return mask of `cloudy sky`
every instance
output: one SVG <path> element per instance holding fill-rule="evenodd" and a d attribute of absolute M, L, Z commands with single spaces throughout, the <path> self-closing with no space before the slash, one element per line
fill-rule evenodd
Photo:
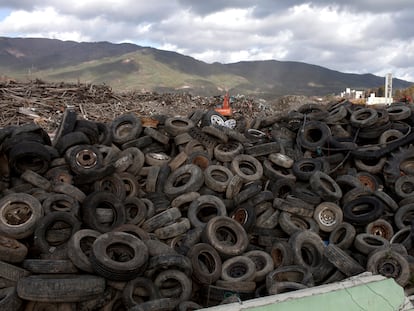
<path fill-rule="evenodd" d="M 140 45 L 175 51 L 210 63 L 215 61 L 227 63 L 245 60 L 261 60 L 274 59 L 284 61 L 299 61 L 318 65 L 345 72 L 383 74 L 390 72 L 396 77 L 414 81 L 414 0 L 235 0 L 73 0 L 69 1 L 55 0 L 0 0 L 0 36 L 19 37 L 43 37 L 79 41 L 90 41 L 131 42 Z"/>

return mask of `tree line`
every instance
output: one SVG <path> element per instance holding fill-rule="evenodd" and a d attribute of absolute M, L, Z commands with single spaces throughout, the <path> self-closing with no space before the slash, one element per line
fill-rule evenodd
<path fill-rule="evenodd" d="M 405 98 L 409 98 L 414 99 L 414 85 L 404 89 L 394 89 L 393 93 L 393 97 L 395 101 L 398 101 Z M 366 96 L 370 96 L 368 95 L 374 92 L 376 97 L 384 97 L 385 95 L 385 86 L 381 86 L 377 88 L 371 88 L 366 90 Z"/>
<path fill-rule="evenodd" d="M 394 99 L 399 100 L 397 99 L 408 98 L 414 99 L 414 85 L 411 86 L 405 89 L 396 89 L 394 93 Z"/>

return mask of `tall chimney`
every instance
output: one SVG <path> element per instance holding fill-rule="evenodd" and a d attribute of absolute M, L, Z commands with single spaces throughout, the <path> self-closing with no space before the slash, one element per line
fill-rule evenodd
<path fill-rule="evenodd" d="M 385 92 L 386 104 L 391 104 L 393 100 L 392 99 L 392 73 L 387 73 L 385 77 Z"/>

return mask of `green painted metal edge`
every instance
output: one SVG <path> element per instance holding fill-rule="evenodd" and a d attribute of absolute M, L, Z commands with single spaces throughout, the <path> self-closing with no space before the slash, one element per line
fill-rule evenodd
<path fill-rule="evenodd" d="M 237 303 L 228 304 L 204 309 L 210 311 L 234 311 L 238 310 L 271 311 L 283 310 L 293 311 L 328 310 L 342 311 L 365 310 L 386 311 L 399 310 L 401 311 L 414 310 L 413 306 L 404 294 L 403 288 L 396 283 L 393 279 L 387 279 L 380 275 L 362 274 L 362 275 L 339 282 L 283 294 L 254 299 Z"/>

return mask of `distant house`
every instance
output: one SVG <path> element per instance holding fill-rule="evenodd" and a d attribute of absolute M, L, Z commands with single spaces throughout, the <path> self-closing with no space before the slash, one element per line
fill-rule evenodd
<path fill-rule="evenodd" d="M 352 89 L 352 91 L 350 88 L 346 88 L 344 92 L 341 92 L 340 96 L 344 98 L 351 99 L 361 99 L 365 97 L 365 91 L 357 90 Z"/>
<path fill-rule="evenodd" d="M 387 73 L 385 77 L 385 83 L 384 88 L 385 92 L 384 97 L 376 97 L 374 93 L 370 93 L 366 99 L 364 91 L 352 90 L 346 87 L 345 92 L 341 92 L 341 97 L 346 98 L 354 102 L 358 101 L 358 103 L 363 103 L 366 105 L 390 105 L 393 103 L 392 92 L 392 73 Z"/>

